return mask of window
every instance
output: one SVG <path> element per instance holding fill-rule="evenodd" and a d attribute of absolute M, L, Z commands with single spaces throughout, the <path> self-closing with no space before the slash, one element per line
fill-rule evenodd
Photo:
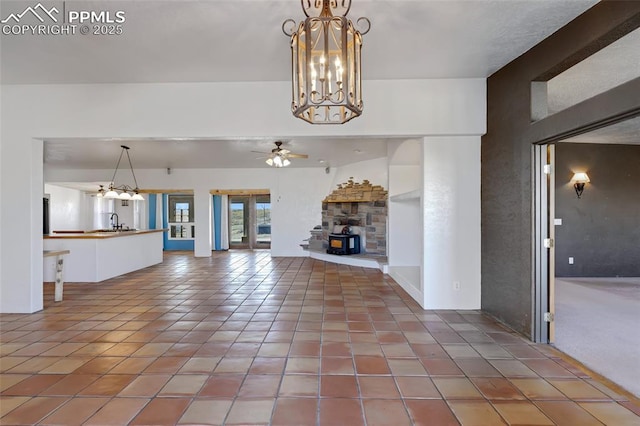
<path fill-rule="evenodd" d="M 93 204 L 93 218 L 92 222 L 93 229 L 111 229 L 112 225 L 110 217 L 115 211 L 115 203 L 114 199 L 107 199 L 99 197 L 95 197 Z"/>
<path fill-rule="evenodd" d="M 169 238 L 172 239 L 194 239 L 194 199 L 193 195 L 177 194 L 169 194 L 168 199 L 168 212 Z"/>
<path fill-rule="evenodd" d="M 256 216 L 256 227 L 257 225 L 256 240 L 257 246 L 264 245 L 269 245 L 271 241 L 271 210 L 270 195 L 255 196 Z"/>
<path fill-rule="evenodd" d="M 179 195 L 169 194 L 168 198 L 169 210 L 169 218 L 168 222 L 175 223 L 194 222 L 194 211 L 193 207 L 194 203 L 193 199 L 193 195 Z"/>

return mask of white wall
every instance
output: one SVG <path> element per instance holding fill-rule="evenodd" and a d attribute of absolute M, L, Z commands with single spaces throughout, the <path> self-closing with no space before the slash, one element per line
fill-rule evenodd
<path fill-rule="evenodd" d="M 423 171 L 424 175 L 423 214 L 424 262 L 423 273 L 424 309 L 480 309 L 480 267 L 481 255 L 480 232 L 480 137 L 458 137 L 429 137 L 424 139 Z M 460 289 L 454 289 L 454 282 L 460 282 Z"/>
<path fill-rule="evenodd" d="M 423 237 L 420 231 L 422 225 L 421 214 L 421 210 L 419 205 L 420 199 L 397 202 L 390 201 L 389 205 L 389 222 L 388 239 L 389 251 L 388 262 L 389 266 L 421 266 L 423 255 Z M 415 284 L 419 287 L 419 283 Z"/>
<path fill-rule="evenodd" d="M 422 189 L 422 166 L 403 166 L 389 165 L 389 195 L 396 195 Z"/>
<path fill-rule="evenodd" d="M 486 126 L 486 83 L 484 79 L 443 79 L 439 80 L 391 80 L 362 82 L 366 108 L 362 117 L 340 126 L 313 126 L 293 118 L 290 113 L 290 82 L 199 83 L 67 85 L 0 85 L 0 140 L 0 228 L 2 235 L 0 246 L 0 312 L 32 312 L 42 309 L 42 238 L 41 233 L 43 182 L 43 138 L 110 138 L 226 137 L 369 136 L 482 135 Z M 29 214 L 16 215 L 12 210 L 17 204 Z"/>
<path fill-rule="evenodd" d="M 409 139 L 404 141 L 391 141 L 388 145 L 389 179 L 389 193 L 391 196 L 422 189 L 422 162 L 423 140 L 413 139 Z"/>
<path fill-rule="evenodd" d="M 83 191 L 49 184 L 45 184 L 44 189 L 45 193 L 50 195 L 49 199 L 50 227 L 50 231 L 61 230 L 84 230 L 89 228 L 90 224 L 87 223 L 87 219 L 90 215 L 87 197 Z"/>
<path fill-rule="evenodd" d="M 118 218 L 119 224 L 123 224 L 123 228 L 124 227 L 134 228 L 134 201 L 129 201 L 128 206 L 122 206 L 122 200 L 115 200 L 114 207 L 114 211 L 118 214 Z"/>
<path fill-rule="evenodd" d="M 345 183 L 352 177 L 354 181 L 360 183 L 365 179 L 369 180 L 372 185 L 379 185 L 388 190 L 388 162 L 386 157 L 358 162 L 336 168 L 330 190 L 326 195 L 336 189 L 338 184 Z"/>

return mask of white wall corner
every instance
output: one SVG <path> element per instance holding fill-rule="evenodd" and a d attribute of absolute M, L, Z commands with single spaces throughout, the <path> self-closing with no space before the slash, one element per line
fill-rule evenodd
<path fill-rule="evenodd" d="M 424 244 L 424 307 L 428 309 L 480 309 L 480 266 L 481 262 L 480 225 L 480 136 L 459 136 L 457 137 L 425 137 L 424 150 L 424 195 L 423 204 Z"/>

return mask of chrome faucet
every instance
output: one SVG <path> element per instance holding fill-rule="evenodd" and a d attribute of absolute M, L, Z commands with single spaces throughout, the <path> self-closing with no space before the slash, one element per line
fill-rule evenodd
<path fill-rule="evenodd" d="M 112 213 L 110 217 L 111 223 L 112 221 L 112 226 L 115 230 L 119 229 L 121 225 L 119 225 L 119 218 L 117 213 Z M 114 226 L 113 222 L 113 219 L 114 215 L 116 219 L 115 224 Z"/>

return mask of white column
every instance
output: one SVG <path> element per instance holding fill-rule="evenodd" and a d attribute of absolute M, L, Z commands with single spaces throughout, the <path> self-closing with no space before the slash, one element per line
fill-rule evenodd
<path fill-rule="evenodd" d="M 480 309 L 480 267 L 481 263 L 480 224 L 480 136 L 457 136 L 455 137 L 425 137 L 424 142 L 424 195 L 423 199 L 424 253 L 423 281 L 424 285 L 424 309 Z"/>
<path fill-rule="evenodd" d="M 212 254 L 212 197 L 210 194 L 208 189 L 194 189 L 195 227 L 195 236 L 194 253 L 195 257 L 210 257 Z"/>
<path fill-rule="evenodd" d="M 5 134 L 3 128 L 0 161 L 0 205 L 2 214 L 0 216 L 0 312 L 9 313 L 13 312 L 28 313 L 39 311 L 43 308 L 43 275 L 42 200 L 44 192 L 43 177 L 43 142 L 29 138 Z"/>

